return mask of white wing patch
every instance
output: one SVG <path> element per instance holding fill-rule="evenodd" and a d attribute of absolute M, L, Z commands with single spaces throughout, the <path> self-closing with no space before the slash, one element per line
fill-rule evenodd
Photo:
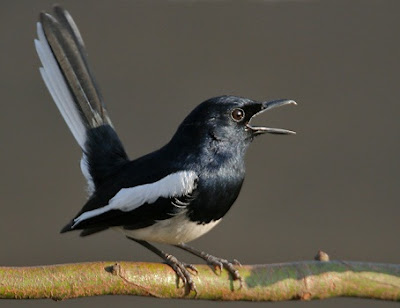
<path fill-rule="evenodd" d="M 131 211 L 146 203 L 151 204 L 155 202 L 158 198 L 162 197 L 166 198 L 183 196 L 191 193 L 195 188 L 198 177 L 194 171 L 181 171 L 169 175 L 156 182 L 137 186 L 130 188 L 122 188 L 109 202 L 109 204 L 103 207 L 83 213 L 74 220 L 73 228 L 82 221 L 102 214 L 112 210 L 118 210 L 126 212 Z"/>

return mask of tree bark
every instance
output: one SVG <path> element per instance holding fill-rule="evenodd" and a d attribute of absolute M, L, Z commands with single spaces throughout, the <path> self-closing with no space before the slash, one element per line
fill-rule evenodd
<path fill-rule="evenodd" d="M 9 299 L 41 299 L 48 298 L 59 300 L 81 297 L 104 295 L 129 295 L 150 296 L 162 298 L 189 298 L 231 301 L 237 300 L 260 301 L 305 300 L 339 297 L 358 297 L 396 301 L 400 301 L 400 265 L 355 262 L 347 261 L 305 261 L 301 262 L 261 265 L 248 265 L 238 268 L 243 280 L 243 287 L 239 289 L 239 281 L 233 281 L 224 270 L 220 275 L 207 265 L 196 265 L 199 274 L 193 276 L 197 287 L 197 295 L 193 292 L 185 295 L 185 290 L 178 283 L 177 277 L 172 269 L 168 265 L 157 263 L 107 262 L 99 262 L 29 267 L 0 267 L 0 298 Z"/>

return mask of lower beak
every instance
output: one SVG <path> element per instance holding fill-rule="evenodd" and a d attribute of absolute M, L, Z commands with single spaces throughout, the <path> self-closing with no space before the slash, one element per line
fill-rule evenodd
<path fill-rule="evenodd" d="M 263 133 L 280 134 L 285 134 L 283 135 L 292 134 L 296 134 L 296 132 L 289 130 L 278 128 L 261 127 L 251 126 L 249 123 L 245 126 L 252 131 L 254 135 L 265 134 Z M 274 108 L 279 107 L 286 105 L 297 105 L 297 104 L 294 100 L 282 99 L 278 100 L 266 102 L 262 102 L 262 109 L 251 118 L 253 118 L 258 115 Z"/>

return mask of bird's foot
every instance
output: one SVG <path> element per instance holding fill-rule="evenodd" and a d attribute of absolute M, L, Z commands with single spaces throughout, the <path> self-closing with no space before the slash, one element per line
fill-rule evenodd
<path fill-rule="evenodd" d="M 228 272 L 229 272 L 233 280 L 239 280 L 241 289 L 243 286 L 243 280 L 235 266 L 241 266 L 240 261 L 234 260 L 231 262 L 225 259 L 219 258 L 189 246 L 183 243 L 175 246 L 202 258 L 210 265 L 214 267 L 215 272 L 218 272 L 215 270 L 219 269 L 219 274 L 221 274 L 224 267 Z"/>
<path fill-rule="evenodd" d="M 195 274 L 199 273 L 195 266 L 191 264 L 184 263 L 180 261 L 175 257 L 169 254 L 166 257 L 166 261 L 168 265 L 170 265 L 177 275 L 178 277 L 178 288 L 179 286 L 179 279 L 183 281 L 183 286 L 185 289 L 185 294 L 189 294 L 193 290 L 197 296 L 197 291 L 195 283 L 192 278 L 192 276 L 189 271 L 190 270 Z"/>
<path fill-rule="evenodd" d="M 240 262 L 235 259 L 231 262 L 225 259 L 213 256 L 209 254 L 204 254 L 204 259 L 209 265 L 213 266 L 215 270 L 219 268 L 219 274 L 221 274 L 224 267 L 231 275 L 233 280 L 239 280 L 240 284 L 240 288 L 242 288 L 243 284 L 243 280 L 235 266 L 241 266 Z"/>

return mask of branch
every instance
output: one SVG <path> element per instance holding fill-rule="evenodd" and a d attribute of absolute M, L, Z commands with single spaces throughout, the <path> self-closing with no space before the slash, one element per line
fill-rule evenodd
<path fill-rule="evenodd" d="M 321 262 L 317 261 L 299 262 L 266 265 L 246 265 L 238 269 L 243 279 L 243 287 L 239 290 L 239 283 L 232 281 L 224 270 L 219 276 L 209 266 L 203 265 L 196 266 L 199 271 L 198 275 L 194 276 L 194 280 L 197 286 L 198 294 L 191 293 L 185 296 L 183 287 L 177 287 L 178 281 L 174 272 L 168 265 L 157 263 L 107 262 L 100 262 L 30 267 L 0 267 L 0 298 L 15 299 L 37 299 L 50 298 L 55 300 L 100 295 L 130 295 L 151 296 L 163 298 L 191 298 L 217 300 L 277 301 L 299 299 L 305 300 L 330 298 L 339 296 L 368 298 L 400 301 L 400 265 L 339 261 Z"/>

